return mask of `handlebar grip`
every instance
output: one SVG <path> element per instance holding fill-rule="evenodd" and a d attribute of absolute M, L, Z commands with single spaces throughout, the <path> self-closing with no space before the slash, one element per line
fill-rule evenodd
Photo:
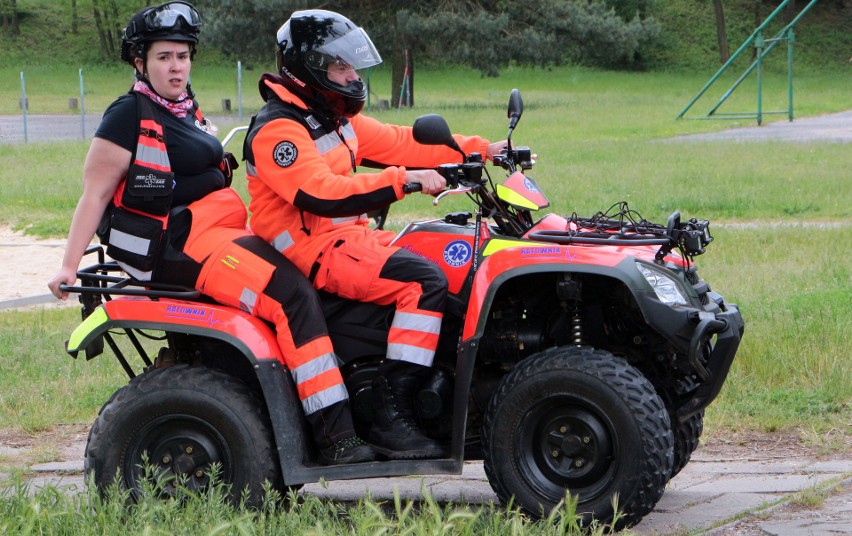
<path fill-rule="evenodd" d="M 418 192 L 422 190 L 422 185 L 419 183 L 407 183 L 402 186 L 403 193 L 408 194 Z"/>

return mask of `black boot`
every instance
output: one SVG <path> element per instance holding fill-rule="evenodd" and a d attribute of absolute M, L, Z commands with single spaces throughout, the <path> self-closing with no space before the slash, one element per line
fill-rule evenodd
<path fill-rule="evenodd" d="M 426 367 L 401 361 L 387 361 L 381 365 L 372 385 L 374 414 L 372 427 L 368 439 L 376 451 L 392 459 L 434 458 L 445 456 L 445 450 L 439 443 L 424 435 L 419 429 L 415 421 L 414 399 L 418 388 L 422 385 L 424 376 L 430 369 Z"/>
<path fill-rule="evenodd" d="M 353 425 L 349 400 L 344 400 L 305 416 L 311 427 L 315 442 L 319 448 L 318 462 L 323 465 L 334 465 L 365 462 L 375 460 L 376 453 L 372 447 L 356 436 Z"/>

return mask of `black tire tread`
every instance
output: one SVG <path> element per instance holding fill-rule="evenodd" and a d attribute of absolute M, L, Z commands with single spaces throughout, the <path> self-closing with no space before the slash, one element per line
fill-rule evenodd
<path fill-rule="evenodd" d="M 264 481 L 270 482 L 275 489 L 282 489 L 281 471 L 268 417 L 260 400 L 242 381 L 223 372 L 199 366 L 181 365 L 165 368 L 153 369 L 133 378 L 129 383 L 116 391 L 102 407 L 89 432 L 85 452 L 84 471 L 87 478 L 93 478 L 99 490 L 106 490 L 115 480 L 115 467 L 105 468 L 109 449 L 126 448 L 126 443 L 121 445 L 111 432 L 120 423 L 126 408 L 141 397 L 156 397 L 158 393 L 175 390 L 191 392 L 213 397 L 227 405 L 247 426 L 257 476 L 250 484 L 251 502 L 261 501 L 261 492 Z M 232 490 L 237 499 L 241 490 Z"/>
<path fill-rule="evenodd" d="M 500 472 L 493 465 L 490 453 L 492 437 L 488 431 L 493 430 L 501 401 L 521 383 L 534 376 L 550 372 L 568 369 L 597 378 L 622 395 L 628 403 L 634 418 L 641 424 L 645 440 L 642 446 L 644 463 L 641 482 L 634 497 L 619 498 L 619 509 L 623 514 L 617 526 L 623 527 L 635 524 L 653 509 L 662 496 L 671 471 L 673 440 L 666 408 L 649 381 L 636 369 L 623 360 L 607 352 L 587 347 L 559 347 L 548 349 L 525 359 L 503 378 L 491 398 L 483 425 L 484 469 L 494 491 L 505 504 L 513 495 Z M 541 512 L 520 505 L 531 516 L 540 516 Z M 600 522 L 611 522 L 612 515 L 602 518 L 595 517 Z"/>

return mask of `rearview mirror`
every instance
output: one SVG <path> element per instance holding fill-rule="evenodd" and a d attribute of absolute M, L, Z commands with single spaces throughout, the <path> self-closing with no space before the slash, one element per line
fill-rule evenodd
<path fill-rule="evenodd" d="M 464 152 L 460 148 L 453 137 L 446 120 L 442 116 L 435 114 L 429 114 L 418 117 L 415 121 L 413 127 L 413 135 L 416 142 L 426 145 L 443 145 L 453 149 L 465 156 Z"/>

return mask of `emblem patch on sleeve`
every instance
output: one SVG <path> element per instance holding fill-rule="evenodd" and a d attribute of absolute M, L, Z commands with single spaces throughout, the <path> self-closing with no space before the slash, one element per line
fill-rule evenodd
<path fill-rule="evenodd" d="M 297 147 L 292 142 L 286 141 L 282 141 L 275 146 L 273 153 L 273 158 L 278 165 L 283 168 L 286 168 L 290 166 L 296 161 L 298 154 Z"/>

